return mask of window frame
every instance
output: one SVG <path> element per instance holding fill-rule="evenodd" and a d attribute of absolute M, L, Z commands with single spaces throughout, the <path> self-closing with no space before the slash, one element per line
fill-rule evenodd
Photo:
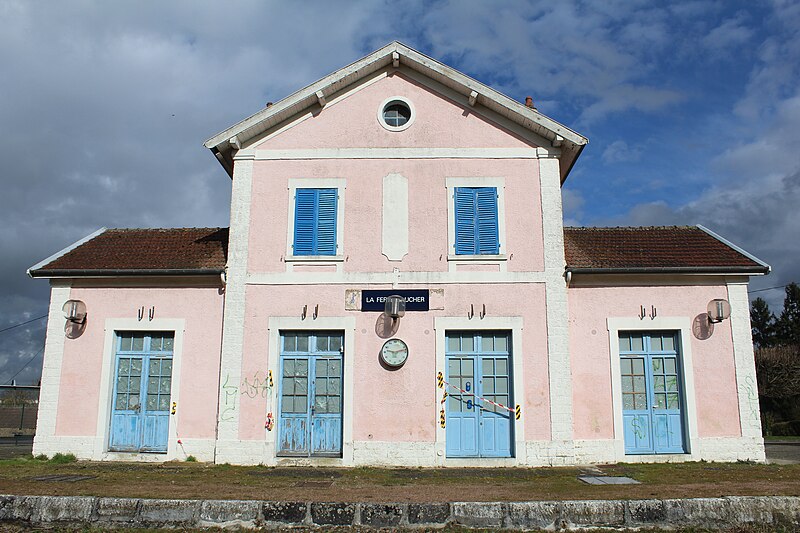
<path fill-rule="evenodd" d="M 468 392 L 464 393 L 450 388 L 446 389 L 448 393 L 445 410 L 449 422 L 453 417 L 460 418 L 462 413 L 473 411 L 475 419 L 481 426 L 490 422 L 494 414 L 500 412 L 509 420 L 509 447 L 508 454 L 484 448 L 484 436 L 479 428 L 475 435 L 475 454 L 462 454 L 448 449 L 445 442 L 446 454 L 447 459 L 478 459 L 515 458 L 515 417 L 513 412 L 500 411 L 490 404 L 476 400 L 476 396 L 489 399 L 490 395 L 497 401 L 513 409 L 515 405 L 513 396 L 515 380 L 514 370 L 512 329 L 494 330 L 472 330 L 445 330 L 445 378 L 452 383 L 454 379 L 450 369 L 452 360 L 472 360 L 472 369 L 473 388 L 467 387 Z M 506 372 L 499 379 L 506 379 L 506 392 L 498 394 L 496 390 L 488 391 L 486 379 L 498 379 L 498 374 L 486 375 L 482 366 L 488 361 L 492 361 L 493 369 L 499 359 L 506 359 Z M 505 350 L 485 350 L 481 343 L 486 336 L 493 338 L 504 338 L 506 343 Z M 451 340 L 459 338 L 472 338 L 473 350 L 466 350 L 461 346 L 456 350 L 451 349 Z M 452 403 L 462 403 L 465 396 L 473 398 L 467 400 L 467 411 L 462 408 L 458 411 L 452 410 Z M 507 400 L 498 400 L 497 395 L 507 395 Z M 474 407 L 468 403 L 473 402 Z M 487 411 L 492 414 L 486 415 Z"/>
<path fill-rule="evenodd" d="M 291 178 L 288 183 L 288 207 L 287 238 L 285 262 L 344 262 L 343 248 L 344 247 L 343 236 L 346 182 L 345 178 Z M 297 189 L 335 189 L 337 194 L 335 230 L 336 234 L 336 252 L 331 255 L 294 255 L 296 201 Z"/>
<path fill-rule="evenodd" d="M 415 108 L 410 100 L 400 95 L 390 97 L 381 102 L 377 110 L 377 119 L 380 125 L 385 129 L 392 132 L 397 132 L 406 130 L 414 123 L 416 116 Z M 388 106 L 395 103 L 399 103 L 407 107 L 410 112 L 410 117 L 404 124 L 397 126 L 390 125 L 385 121 L 384 114 L 385 111 Z"/>
<path fill-rule="evenodd" d="M 112 364 L 113 375 L 109 427 L 109 437 L 108 450 L 112 453 L 144 453 L 167 454 L 169 445 L 170 403 L 172 399 L 172 390 L 175 348 L 175 331 L 139 330 L 115 330 L 115 355 Z M 125 449 L 124 443 L 116 446 L 112 444 L 114 436 L 114 419 L 117 414 L 139 418 L 140 429 L 137 436 L 136 449 Z M 120 364 L 121 359 L 132 359 L 141 359 L 141 373 L 138 377 L 139 384 L 136 391 L 127 390 L 123 391 L 119 390 Z M 157 442 L 155 447 L 149 446 L 144 435 L 145 419 L 148 414 L 165 418 L 167 423 L 166 436 L 162 449 Z M 159 364 L 159 376 L 153 376 L 152 372 L 154 359 L 164 360 L 169 359 L 170 371 L 168 390 L 164 393 L 160 390 L 164 378 L 161 372 L 163 364 Z M 172 350 L 154 350 L 151 345 L 155 335 L 165 338 L 169 335 L 172 340 Z M 135 338 L 141 335 L 142 343 L 141 350 L 131 346 L 128 350 L 123 347 L 124 338 Z M 151 409 L 147 406 L 153 394 L 148 382 L 155 377 L 158 381 L 155 394 L 157 403 L 155 408 Z M 130 407 L 131 392 L 138 392 L 139 402 L 134 408 Z M 120 396 L 125 396 L 125 408 L 119 405 Z M 162 399 L 166 395 L 167 399 L 165 407 L 161 409 Z M 128 373 L 128 388 L 132 382 Z M 124 413 L 124 411 L 136 411 L 136 414 Z"/>
<path fill-rule="evenodd" d="M 525 354 L 522 344 L 524 321 L 521 316 L 488 316 L 481 320 L 479 324 L 465 316 L 463 317 L 434 317 L 435 343 L 435 371 L 446 376 L 447 352 L 447 332 L 492 332 L 501 331 L 508 332 L 511 338 L 507 348 L 511 354 L 509 370 L 511 394 L 514 402 L 523 406 L 522 417 L 514 420 L 512 451 L 512 457 L 446 457 L 446 429 L 436 424 L 434 445 L 436 453 L 435 466 L 485 466 L 489 464 L 496 466 L 518 466 L 527 464 L 528 449 L 525 441 L 526 399 L 525 386 L 523 381 Z M 443 389 L 436 387 L 436 397 L 431 414 L 435 420 L 439 420 L 441 406 L 440 401 Z"/>
<path fill-rule="evenodd" d="M 304 458 L 280 457 L 281 462 L 289 465 L 308 466 L 310 460 L 314 464 L 323 464 L 339 466 L 354 466 L 353 451 L 353 397 L 355 372 L 354 367 L 354 357 L 345 354 L 355 354 L 356 316 L 338 317 L 319 317 L 311 323 L 299 316 L 288 317 L 284 316 L 271 316 L 268 321 L 268 338 L 269 346 L 268 369 L 275 376 L 280 376 L 280 354 L 282 350 L 281 332 L 297 331 L 310 332 L 330 331 L 343 332 L 343 348 L 342 401 L 342 457 L 320 457 Z M 277 451 L 277 431 L 267 432 L 264 442 L 266 447 L 265 456 L 265 464 L 276 465 L 278 460 Z M 273 406 L 277 405 L 277 386 L 272 391 Z"/>
<path fill-rule="evenodd" d="M 627 443 L 624 429 L 623 434 L 626 455 L 686 455 L 686 407 L 683 364 L 680 349 L 682 343 L 679 330 L 643 330 L 619 330 L 617 334 L 619 346 L 618 364 L 622 367 L 622 362 L 638 360 L 642 362 L 642 382 L 644 389 L 642 393 L 635 392 L 635 384 L 637 375 L 633 369 L 629 375 L 620 370 L 623 420 L 627 416 L 647 416 L 650 447 L 644 449 L 635 442 Z M 656 434 L 654 416 L 677 410 L 680 417 L 681 446 L 659 445 L 655 438 Z M 659 375 L 654 367 L 656 359 L 663 361 L 668 358 L 674 358 L 675 390 L 671 392 L 666 382 L 667 369 L 663 366 Z M 629 408 L 625 406 L 625 394 L 644 395 L 645 406 L 638 409 L 636 404 Z M 654 348 L 653 339 L 663 339 L 669 337 L 673 338 L 673 348 L 669 350 Z M 625 391 L 625 377 L 633 376 L 632 383 L 633 387 L 631 391 Z M 676 395 L 678 404 L 677 408 L 669 408 L 669 395 Z M 663 377 L 666 381 L 661 391 L 656 385 L 658 377 Z M 632 340 L 638 337 L 641 341 L 641 349 L 632 345 Z M 622 347 L 623 338 L 628 339 L 630 348 L 626 349 Z M 665 404 L 661 407 L 656 395 L 663 395 Z"/>
<path fill-rule="evenodd" d="M 152 461 L 172 460 L 179 456 L 179 449 L 176 436 L 177 419 L 180 415 L 170 416 L 169 435 L 166 455 L 140 452 L 114 452 L 109 450 L 112 409 L 112 395 L 114 391 L 117 338 L 118 332 L 133 331 L 146 333 L 157 332 L 174 332 L 174 340 L 172 354 L 171 402 L 181 405 L 181 381 L 183 344 L 185 328 L 185 319 L 154 319 L 146 323 L 136 319 L 108 318 L 104 322 L 103 358 L 97 414 L 97 434 L 92 445 L 91 459 L 96 460 Z"/>
<path fill-rule="evenodd" d="M 492 262 L 505 262 L 507 259 L 506 252 L 505 201 L 505 180 L 501 177 L 446 177 L 448 226 L 448 244 L 447 257 L 449 262 L 473 261 Z M 498 254 L 455 254 L 456 227 L 455 201 L 454 197 L 456 188 L 486 188 L 496 188 L 497 198 Z"/>
<path fill-rule="evenodd" d="M 278 364 L 278 386 L 276 397 L 277 446 L 275 451 L 277 457 L 287 457 L 306 458 L 325 457 L 342 458 L 343 449 L 344 397 L 344 384 L 345 330 L 339 330 L 293 329 L 285 330 L 278 330 L 279 341 Z M 324 396 L 330 398 L 338 395 L 318 394 L 317 365 L 321 360 L 337 360 L 339 365 L 339 374 L 334 376 L 324 376 L 326 380 L 339 379 L 338 413 L 322 412 L 316 414 L 312 403 L 317 397 Z M 287 376 L 284 375 L 285 365 L 288 360 L 298 361 L 303 359 L 307 362 L 305 395 L 306 399 L 305 411 L 297 412 L 294 404 L 291 411 L 284 411 L 285 388 Z M 324 451 L 315 453 L 313 447 L 314 419 L 336 418 L 338 414 L 339 436 L 339 448 L 337 452 Z M 290 419 L 307 419 L 306 434 L 308 438 L 306 452 L 294 450 L 282 450 L 280 444 L 282 440 L 280 436 L 285 429 L 283 425 Z M 340 338 L 339 350 L 320 350 L 315 341 L 322 335 L 331 338 L 335 336 Z M 288 350 L 285 341 L 290 336 L 298 337 L 305 334 L 309 342 L 305 350 Z M 291 394 L 293 401 L 299 395 Z"/>
<path fill-rule="evenodd" d="M 611 377 L 611 389 L 614 426 L 613 447 L 613 458 L 603 460 L 636 462 L 669 460 L 667 458 L 679 456 L 689 460 L 701 460 L 698 427 L 698 416 L 694 380 L 694 369 L 691 338 L 693 338 L 691 330 L 692 318 L 678 316 L 664 317 L 658 316 L 645 322 L 636 317 L 623 318 L 617 317 L 610 317 L 606 319 L 609 347 L 609 362 Z M 683 405 L 685 450 L 684 454 L 629 454 L 625 453 L 619 334 L 626 331 L 635 332 L 671 331 L 679 333 L 676 347 L 682 362 L 681 370 L 683 379 Z"/>

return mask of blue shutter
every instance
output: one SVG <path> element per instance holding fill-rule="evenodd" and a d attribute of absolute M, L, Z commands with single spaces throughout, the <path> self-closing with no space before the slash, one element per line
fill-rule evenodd
<path fill-rule="evenodd" d="M 464 188 L 460 187 L 455 189 L 455 255 L 474 255 L 476 252 L 475 229 L 475 196 L 472 188 Z"/>
<path fill-rule="evenodd" d="M 296 189 L 295 204 L 295 219 L 293 253 L 295 255 L 314 255 L 314 248 L 316 217 L 316 189 Z"/>
<path fill-rule="evenodd" d="M 499 241 L 497 197 L 497 190 L 493 187 L 469 188 L 460 187 L 455 189 L 455 255 L 494 255 L 499 254 Z"/>
<path fill-rule="evenodd" d="M 309 255 L 335 255 L 337 251 L 336 234 L 337 204 L 337 188 L 319 189 L 309 188 L 305 189 L 296 189 L 295 204 L 295 223 L 293 247 L 293 254 L 298 256 Z"/>
<path fill-rule="evenodd" d="M 337 188 L 318 189 L 318 210 L 316 244 L 315 255 L 336 255 L 337 250 L 336 235 L 337 203 Z"/>
<path fill-rule="evenodd" d="M 499 255 L 498 213 L 497 204 L 497 195 L 496 188 L 492 187 L 482 187 L 475 190 L 476 196 L 477 242 L 477 254 L 488 255 Z"/>

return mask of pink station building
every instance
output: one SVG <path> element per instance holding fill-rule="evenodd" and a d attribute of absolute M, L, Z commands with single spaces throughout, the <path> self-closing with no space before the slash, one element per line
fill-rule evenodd
<path fill-rule="evenodd" d="M 769 266 L 705 227 L 564 228 L 561 189 L 588 139 L 536 111 L 396 41 L 228 128 L 205 142 L 232 181 L 230 228 L 101 229 L 31 268 L 30 277 L 50 279 L 51 298 L 34 454 L 73 453 L 81 459 L 147 461 L 196 459 L 231 464 L 359 466 L 531 466 L 618 462 L 764 460 L 747 295 L 749 276 L 769 273 Z"/>

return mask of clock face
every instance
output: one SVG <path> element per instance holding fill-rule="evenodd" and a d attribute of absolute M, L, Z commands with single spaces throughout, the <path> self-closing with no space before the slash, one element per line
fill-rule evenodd
<path fill-rule="evenodd" d="M 399 339 L 390 339 L 384 343 L 380 353 L 381 360 L 388 366 L 396 368 L 401 366 L 406 362 L 409 353 L 408 348 L 405 342 Z"/>

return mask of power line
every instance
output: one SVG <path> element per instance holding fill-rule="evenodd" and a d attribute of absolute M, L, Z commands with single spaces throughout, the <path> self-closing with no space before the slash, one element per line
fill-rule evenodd
<path fill-rule="evenodd" d="M 749 294 L 771 290 L 784 288 L 788 286 L 790 284 L 786 284 L 786 285 L 772 287 L 760 289 L 756 290 L 748 291 L 748 295 Z"/>
<path fill-rule="evenodd" d="M 20 323 L 13 325 L 4 329 L 0 329 L 0 333 L 28 324 L 47 317 L 48 315 L 46 314 L 39 317 Z"/>
<path fill-rule="evenodd" d="M 10 377 L 6 383 L 7 384 L 11 383 L 17 375 L 18 375 L 41 353 L 42 353 L 45 347 L 45 346 L 44 342 L 43 344 L 40 350 L 39 350 L 26 362 L 24 366 L 17 371 L 13 376 Z"/>

